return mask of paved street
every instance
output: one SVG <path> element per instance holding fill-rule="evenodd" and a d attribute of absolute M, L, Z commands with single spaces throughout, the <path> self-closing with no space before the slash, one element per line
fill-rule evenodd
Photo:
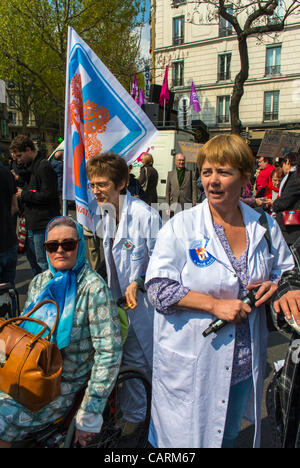
<path fill-rule="evenodd" d="M 269 336 L 268 357 L 268 362 L 266 374 L 265 386 L 265 390 L 273 374 L 273 362 L 284 358 L 287 347 L 287 341 L 283 336 L 276 332 L 272 332 Z M 16 286 L 19 293 L 21 311 L 24 304 L 26 297 L 28 285 L 32 277 L 30 268 L 25 256 L 19 256 L 17 271 Z M 264 401 L 262 417 L 262 441 L 261 448 L 272 448 L 272 434 L 270 426 L 268 422 L 265 405 L 265 397 Z M 244 420 L 238 442 L 238 448 L 250 448 L 252 443 L 253 431 L 253 425 L 245 421 Z"/>

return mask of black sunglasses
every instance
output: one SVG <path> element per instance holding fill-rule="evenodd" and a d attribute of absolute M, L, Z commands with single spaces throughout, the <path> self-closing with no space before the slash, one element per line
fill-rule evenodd
<path fill-rule="evenodd" d="M 44 242 L 45 249 L 49 252 L 52 253 L 56 252 L 58 249 L 60 245 L 64 251 L 67 252 L 74 251 L 79 241 L 79 239 L 75 240 L 76 239 L 66 239 L 61 242 L 57 241 L 58 240 L 48 241 Z"/>

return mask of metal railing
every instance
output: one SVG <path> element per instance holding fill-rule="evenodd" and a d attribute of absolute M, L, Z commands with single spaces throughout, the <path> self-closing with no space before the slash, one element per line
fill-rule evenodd
<path fill-rule="evenodd" d="M 225 114 L 227 115 L 217 115 L 217 123 L 228 123 L 230 122 L 230 118 L 229 114 Z"/>
<path fill-rule="evenodd" d="M 184 42 L 184 35 L 180 36 L 173 36 L 173 45 L 182 45 Z"/>
<path fill-rule="evenodd" d="M 279 115 L 278 111 L 274 111 L 276 112 L 264 112 L 264 121 L 278 120 L 278 115 Z"/>
<path fill-rule="evenodd" d="M 228 71 L 219 71 L 218 74 L 218 81 L 223 81 L 231 79 L 231 73 Z"/>
<path fill-rule="evenodd" d="M 276 65 L 274 66 L 266 66 L 265 69 L 265 74 L 266 76 L 271 75 L 281 74 L 280 73 L 280 65 Z"/>

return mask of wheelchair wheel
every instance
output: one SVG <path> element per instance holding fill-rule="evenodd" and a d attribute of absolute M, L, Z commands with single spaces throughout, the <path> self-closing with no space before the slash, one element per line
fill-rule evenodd
<path fill-rule="evenodd" d="M 20 315 L 19 304 L 19 296 L 17 291 L 11 283 L 4 283 L 0 285 L 0 317 L 6 320 L 10 318 L 16 317 Z"/>
<path fill-rule="evenodd" d="M 147 443 L 151 409 L 151 384 L 147 376 L 140 369 L 132 367 L 121 368 L 114 388 L 107 402 L 103 415 L 103 425 L 100 433 L 96 435 L 86 448 L 141 448 L 145 447 Z M 65 443 L 65 449 L 71 446 L 70 441 L 73 437 L 75 430 L 74 425 L 70 429 L 73 433 L 72 435 L 68 434 Z M 132 422 L 125 417 L 129 407 L 130 411 L 135 417 L 136 421 Z"/>

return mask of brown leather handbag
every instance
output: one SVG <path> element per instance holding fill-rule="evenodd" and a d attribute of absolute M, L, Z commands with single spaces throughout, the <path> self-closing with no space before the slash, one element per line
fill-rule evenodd
<path fill-rule="evenodd" d="M 59 309 L 57 303 L 51 300 L 45 300 L 36 306 L 25 315 L 5 320 L 0 318 L 0 390 L 8 394 L 15 400 L 33 412 L 37 412 L 44 407 L 61 394 L 61 388 L 60 383 L 63 363 L 60 351 L 56 344 L 49 341 L 55 330 L 59 319 Z M 56 305 L 57 313 L 55 323 L 52 329 L 45 338 L 40 338 L 47 331 L 47 325 L 43 322 L 37 319 L 30 317 L 33 313 L 46 303 L 52 303 Z M 23 321 L 31 321 L 37 323 L 43 327 L 42 331 L 35 335 L 16 325 Z"/>

